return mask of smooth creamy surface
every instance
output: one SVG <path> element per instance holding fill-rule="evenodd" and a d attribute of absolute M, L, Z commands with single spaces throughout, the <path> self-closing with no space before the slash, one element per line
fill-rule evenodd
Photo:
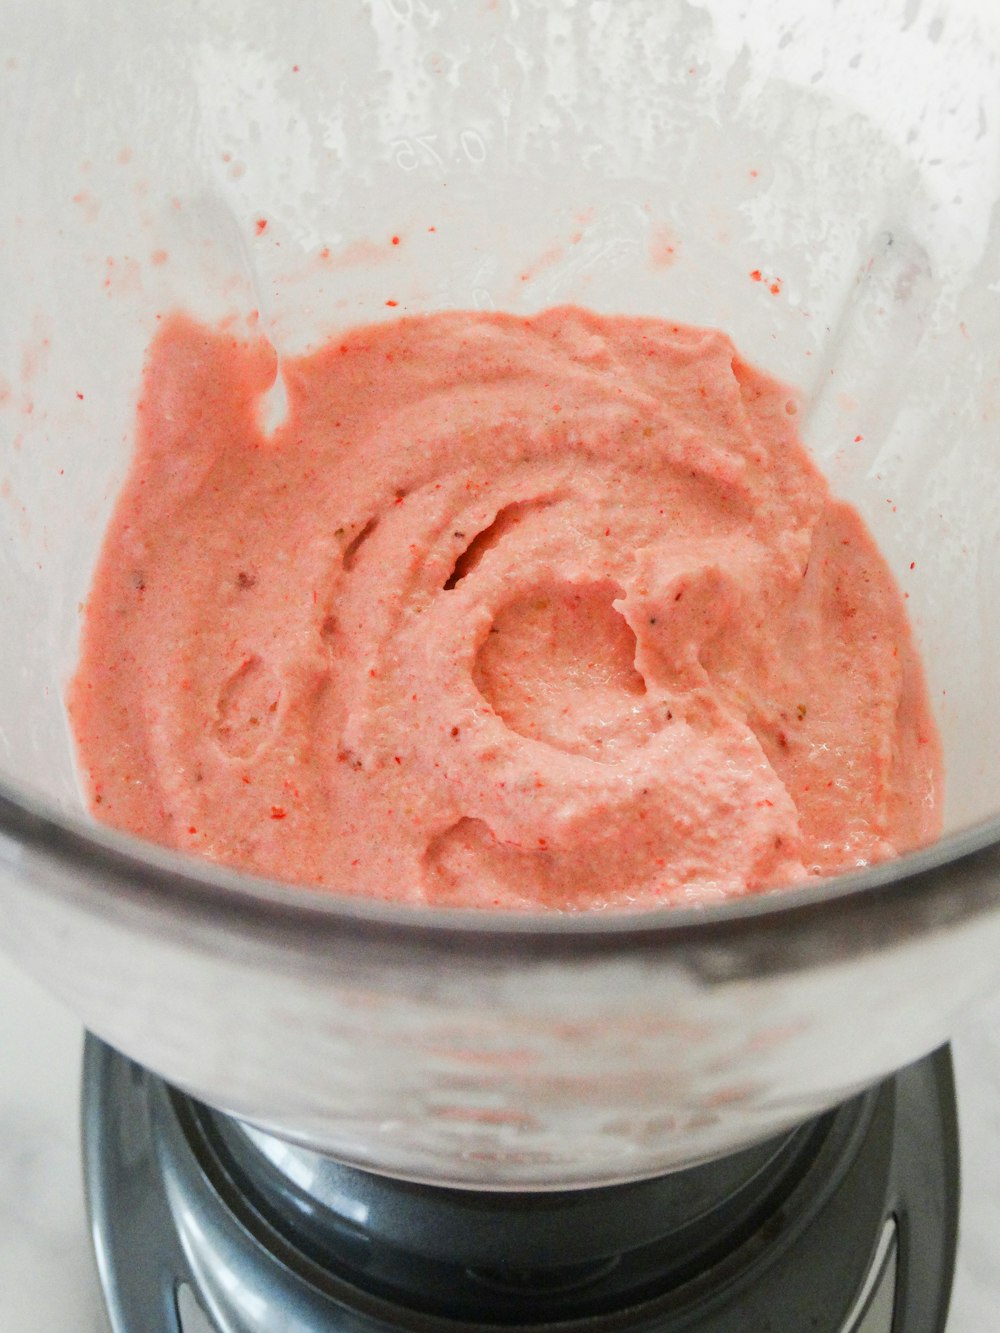
<path fill-rule="evenodd" d="M 174 317 L 164 324 L 147 360 L 135 458 L 109 528 L 86 613 L 81 662 L 70 692 L 70 712 L 93 809 L 101 819 L 150 839 L 267 875 L 374 897 L 488 907 L 587 909 L 709 902 L 857 866 L 931 839 L 938 831 L 939 746 L 899 592 L 856 512 L 834 499 L 797 437 L 791 392 L 745 363 L 721 333 L 561 307 L 531 319 L 473 313 L 440 313 L 356 329 L 311 356 L 283 364 L 290 415 L 269 438 L 261 429 L 262 396 L 274 378 L 274 352 Z"/>

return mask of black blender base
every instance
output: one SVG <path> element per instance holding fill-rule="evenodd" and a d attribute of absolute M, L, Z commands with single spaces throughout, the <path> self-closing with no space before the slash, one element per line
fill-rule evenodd
<path fill-rule="evenodd" d="M 83 1124 L 85 1174 L 94 1245 L 114 1333 L 447 1333 L 485 1328 L 591 1333 L 673 1330 L 686 1333 L 943 1333 L 958 1231 L 958 1140 L 950 1053 L 945 1048 L 843 1106 L 776 1140 L 690 1170 L 628 1185 L 540 1194 L 479 1193 L 419 1186 L 373 1175 L 285 1145 L 189 1099 L 94 1038 L 88 1038 L 84 1067 Z"/>

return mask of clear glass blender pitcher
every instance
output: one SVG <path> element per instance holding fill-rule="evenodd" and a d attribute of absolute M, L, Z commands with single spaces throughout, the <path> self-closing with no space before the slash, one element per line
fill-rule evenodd
<path fill-rule="evenodd" d="M 0 8 L 0 864 L 2 941 L 100 1036 L 214 1106 L 351 1163 L 415 1179 L 479 1187 L 540 1188 L 637 1178 L 728 1151 L 804 1118 L 944 1041 L 958 1008 L 1000 981 L 1000 451 L 1000 24 L 986 0 L 936 7 L 916 1 L 826 5 L 515 0 L 351 0 L 341 4 L 231 5 L 7 0 Z M 489 916 L 348 901 L 226 873 L 93 826 L 83 812 L 63 703 L 91 569 L 128 457 L 143 352 L 168 309 L 264 329 L 281 355 L 301 351 L 349 324 L 453 306 L 531 311 L 561 302 L 723 327 L 746 356 L 799 390 L 804 434 L 838 493 L 860 507 L 907 595 L 947 753 L 947 836 L 933 849 L 823 885 L 702 911 L 566 918 Z M 281 414 L 281 371 L 264 411 Z"/>

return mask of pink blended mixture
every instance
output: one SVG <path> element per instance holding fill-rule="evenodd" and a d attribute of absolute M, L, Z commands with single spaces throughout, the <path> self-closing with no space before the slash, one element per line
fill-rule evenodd
<path fill-rule="evenodd" d="M 789 389 L 751 368 L 720 333 L 563 307 L 533 318 L 448 312 L 361 328 L 284 368 L 290 415 L 269 438 L 258 421 L 275 369 L 274 352 L 172 317 L 154 342 L 145 374 L 135 458 L 107 535 L 87 610 L 80 667 L 70 690 L 71 715 L 93 810 L 104 821 L 149 839 L 264 875 L 383 899 L 492 908 L 594 909 L 712 902 L 853 868 L 929 841 L 938 831 L 939 745 L 899 591 L 855 510 L 834 500 L 797 436 Z"/>

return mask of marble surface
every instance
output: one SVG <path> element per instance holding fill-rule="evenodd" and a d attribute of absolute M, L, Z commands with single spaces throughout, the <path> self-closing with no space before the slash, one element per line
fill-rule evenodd
<path fill-rule="evenodd" d="M 80 1175 L 77 1101 L 82 1032 L 78 1022 L 0 955 L 0 1329 L 7 1333 L 109 1333 L 88 1239 Z M 954 1040 L 963 1141 L 963 1199 L 958 1266 L 948 1333 L 990 1333 L 1000 1326 L 1000 1156 L 995 1149 L 1000 1137 L 1000 996 L 967 1016 Z"/>

